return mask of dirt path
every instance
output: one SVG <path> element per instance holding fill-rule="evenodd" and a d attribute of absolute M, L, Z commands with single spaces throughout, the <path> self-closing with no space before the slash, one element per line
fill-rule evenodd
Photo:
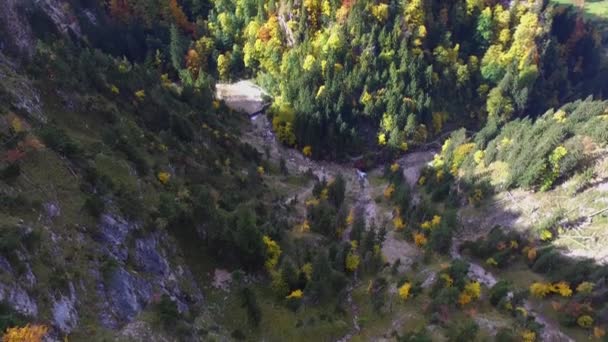
<path fill-rule="evenodd" d="M 543 341 L 560 342 L 574 342 L 574 340 L 569 337 L 560 330 L 558 325 L 554 322 L 538 312 L 536 305 L 525 299 L 523 303 L 526 310 L 534 315 L 535 321 L 543 326 L 543 329 L 541 335 Z M 465 259 L 469 264 L 469 271 L 467 276 L 473 280 L 477 281 L 489 288 L 496 284 L 498 280 L 491 272 L 487 271 L 484 267 L 472 260 L 463 257 L 459 251 L 462 240 L 454 239 L 450 253 L 451 257 L 454 259 Z"/>
<path fill-rule="evenodd" d="M 347 303 L 350 308 L 352 316 L 352 322 L 353 326 L 350 332 L 349 332 L 343 337 L 337 340 L 336 342 L 346 342 L 352 339 L 355 335 L 359 333 L 361 329 L 359 323 L 359 308 L 355 301 L 354 301 L 352 297 L 352 293 L 357 284 L 353 284 L 348 287 L 347 292 L 348 293 L 347 298 Z"/>

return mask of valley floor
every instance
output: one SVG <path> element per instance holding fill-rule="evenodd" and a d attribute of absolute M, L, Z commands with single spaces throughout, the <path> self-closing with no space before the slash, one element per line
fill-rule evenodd
<path fill-rule="evenodd" d="M 405 304 L 399 302 L 394 285 L 389 291 L 391 295 L 388 313 L 379 315 L 372 311 L 366 292 L 370 279 L 358 279 L 349 289 L 347 301 L 350 311 L 336 322 L 327 322 L 307 328 L 308 334 L 301 335 L 300 322 L 316 315 L 308 309 L 304 312 L 288 313 L 269 302 L 264 307 L 264 316 L 271 317 L 282 316 L 282 320 L 264 322 L 260 330 L 268 340 L 309 340 L 314 336 L 319 340 L 360 341 L 391 340 L 390 331 L 403 332 L 423 328 L 428 322 L 419 308 L 429 304 L 428 299 L 418 298 Z M 330 180 L 341 173 L 347 182 L 347 204 L 363 211 L 367 221 L 378 226 L 392 227 L 393 209 L 381 196 L 387 185 L 382 176 L 382 168 L 373 169 L 363 176 L 358 170 L 351 166 L 331 162 L 310 160 L 296 150 L 287 148 L 278 143 L 274 136 L 269 122 L 265 115 L 258 115 L 251 118 L 251 124 L 244 128 L 242 139 L 256 148 L 276 164 L 283 158 L 292 178 L 310 172 L 318 178 Z M 535 194 L 517 191 L 498 194 L 491 203 L 479 208 L 465 207 L 458 213 L 466 227 L 459 230 L 455 238 L 450 258 L 465 258 L 457 250 L 462 241 L 483 235 L 495 225 L 523 229 L 532 221 L 549 214 L 549 208 L 556 208 L 555 203 L 542 203 L 562 196 Z M 424 286 L 431 286 L 438 272 L 451 260 L 445 257 L 435 257 L 430 263 L 422 263 L 423 251 L 390 228 L 381 250 L 387 263 L 394 264 L 398 259 L 401 265 L 393 278 L 405 275 L 421 280 Z M 536 317 L 536 321 L 544 326 L 542 337 L 544 341 L 575 341 L 587 335 L 575 329 L 563 332 L 548 308 L 537 300 L 525 301 L 525 308 Z M 468 260 L 471 264 L 468 276 L 488 288 L 501 279 L 516 279 L 519 287 L 525 289 L 539 277 L 527 269 L 518 271 L 518 266 L 511 267 L 503 273 L 495 274 L 474 260 Z M 500 327 L 511 326 L 511 319 L 487 304 L 483 304 L 472 313 L 464 313 L 472 316 L 481 328 L 481 336 L 493 336 Z M 432 160 L 435 151 L 407 152 L 397 160 L 409 184 L 415 188 L 422 169 Z M 302 181 L 284 189 L 286 201 L 297 201 L 299 220 L 304 221 L 306 213 L 305 200 L 312 195 L 312 182 Z M 583 212 L 594 211 L 600 204 L 604 187 L 600 185 L 592 189 L 593 193 L 567 199 L 561 203 L 584 203 L 578 206 Z M 315 233 L 301 232 L 296 226 L 291 233 L 299 238 L 315 238 Z M 285 183 L 285 176 L 268 176 L 267 182 L 280 186 Z M 431 327 L 436 341 L 444 339 L 439 327 Z M 272 177 L 283 177 L 273 181 Z M 587 202 L 581 200 L 588 197 Z M 295 324 L 295 328 L 288 325 Z"/>

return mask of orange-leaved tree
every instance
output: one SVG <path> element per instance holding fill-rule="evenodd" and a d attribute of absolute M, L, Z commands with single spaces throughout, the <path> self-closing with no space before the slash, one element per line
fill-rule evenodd
<path fill-rule="evenodd" d="M 22 327 L 13 327 L 8 329 L 5 333 L 2 338 L 2 342 L 40 342 L 47 333 L 49 328 L 44 325 L 40 325 L 34 324 L 32 325 L 28 324 Z"/>

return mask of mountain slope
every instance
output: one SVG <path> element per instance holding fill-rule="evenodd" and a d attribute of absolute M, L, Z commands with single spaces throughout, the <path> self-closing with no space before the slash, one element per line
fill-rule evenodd
<path fill-rule="evenodd" d="M 48 339 L 193 341 L 222 340 L 557 340 L 602 339 L 607 325 L 606 272 L 601 249 L 605 224 L 606 102 L 583 97 L 604 95 L 606 75 L 596 28 L 575 11 L 551 7 L 540 1 L 380 1 L 307 1 L 303 2 L 160 0 L 96 1 L 51 0 L 18 2 L 10 0 L 0 15 L 0 330 L 8 337 L 43 331 Z M 251 76 L 264 91 L 247 82 L 215 83 Z M 250 117 L 234 110 L 249 109 Z"/>

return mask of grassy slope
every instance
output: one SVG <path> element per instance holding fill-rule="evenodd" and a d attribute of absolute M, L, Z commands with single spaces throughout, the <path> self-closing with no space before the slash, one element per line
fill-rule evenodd
<path fill-rule="evenodd" d="M 585 14 L 589 16 L 596 16 L 601 18 L 608 19 L 608 0 L 597 0 L 595 1 L 586 1 L 585 6 Z M 564 5 L 573 5 L 575 1 L 571 0 L 552 0 L 552 2 Z"/>
<path fill-rule="evenodd" d="M 579 192 L 574 191 L 576 184 L 576 176 L 552 190 L 545 192 L 535 192 L 518 189 L 500 192 L 479 208 L 471 206 L 464 207 L 460 211 L 464 221 L 471 227 L 475 227 L 478 233 L 487 231 L 497 224 L 512 227 L 523 232 L 530 231 L 534 234 L 540 233 L 536 228 L 541 226 L 547 219 L 559 214 L 563 214 L 565 223 L 563 233 L 557 236 L 554 244 L 568 249 L 572 255 L 589 257 L 604 261 L 608 260 L 608 253 L 604 247 L 608 241 L 608 236 L 605 232 L 605 228 L 608 223 L 608 216 L 600 214 L 586 221 L 586 217 L 608 206 L 606 199 L 608 191 L 608 158 L 604 157 L 596 161 L 594 168 L 596 175 L 590 186 Z"/>

